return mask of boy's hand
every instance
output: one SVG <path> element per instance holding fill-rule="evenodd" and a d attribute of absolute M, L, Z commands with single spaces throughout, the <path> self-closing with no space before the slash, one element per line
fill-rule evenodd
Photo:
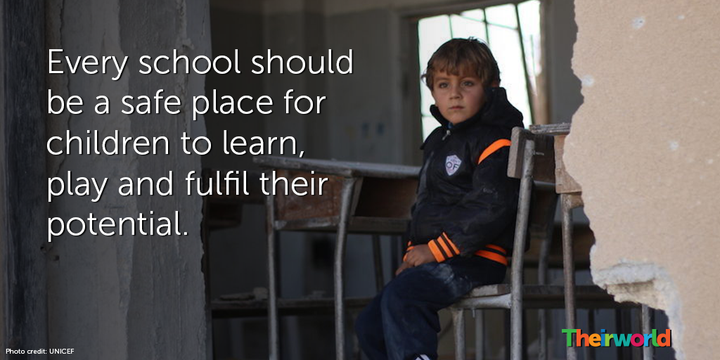
<path fill-rule="evenodd" d="M 408 252 L 405 260 L 397 270 L 395 274 L 396 276 L 406 269 L 428 263 L 436 261 L 427 244 L 423 245 L 415 245 L 413 249 Z"/>

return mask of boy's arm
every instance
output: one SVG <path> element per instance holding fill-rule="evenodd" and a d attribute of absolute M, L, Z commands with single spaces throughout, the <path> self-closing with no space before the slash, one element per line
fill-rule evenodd
<path fill-rule="evenodd" d="M 473 174 L 473 187 L 452 210 L 448 216 L 449 222 L 443 226 L 443 233 L 436 239 L 430 241 L 428 245 L 436 261 L 440 262 L 458 255 L 469 256 L 497 239 L 506 228 L 513 223 L 516 215 L 519 189 L 519 180 L 507 177 L 507 168 L 509 153 L 509 146 L 504 146 L 483 159 L 476 167 Z"/>

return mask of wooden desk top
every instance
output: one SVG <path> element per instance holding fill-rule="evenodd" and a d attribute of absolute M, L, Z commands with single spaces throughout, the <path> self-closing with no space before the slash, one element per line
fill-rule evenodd
<path fill-rule="evenodd" d="M 257 164 L 266 168 L 306 171 L 314 171 L 317 173 L 347 177 L 371 177 L 397 179 L 417 179 L 420 171 L 420 167 L 400 165 L 371 163 L 352 162 L 332 160 L 309 159 L 275 156 L 257 156 L 252 160 Z"/>

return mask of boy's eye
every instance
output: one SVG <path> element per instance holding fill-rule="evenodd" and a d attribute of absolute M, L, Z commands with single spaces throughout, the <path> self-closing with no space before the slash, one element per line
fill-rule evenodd
<path fill-rule="evenodd" d="M 438 88 L 446 88 L 448 87 L 448 83 L 444 82 L 438 83 Z"/>
<path fill-rule="evenodd" d="M 466 87 L 472 86 L 476 83 L 473 81 L 468 80 L 463 82 L 463 86 L 468 86 Z"/>

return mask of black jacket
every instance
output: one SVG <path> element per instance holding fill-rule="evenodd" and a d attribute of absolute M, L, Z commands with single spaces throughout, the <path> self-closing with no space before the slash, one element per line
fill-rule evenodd
<path fill-rule="evenodd" d="M 429 244 L 437 261 L 442 261 L 456 255 L 470 256 L 490 244 L 497 245 L 509 251 L 512 247 L 520 180 L 507 177 L 507 170 L 511 129 L 517 126 L 522 127 L 522 114 L 509 103 L 504 88 L 492 88 L 485 90 L 486 101 L 478 114 L 452 127 L 435 106 L 430 107 L 432 114 L 441 124 L 428 137 L 423 145 L 424 157 L 417 193 L 417 199 L 412 211 L 412 218 L 409 228 L 410 245 Z M 481 155 L 486 150 L 491 154 L 479 162 Z M 487 150 L 490 146 L 497 151 Z"/>

